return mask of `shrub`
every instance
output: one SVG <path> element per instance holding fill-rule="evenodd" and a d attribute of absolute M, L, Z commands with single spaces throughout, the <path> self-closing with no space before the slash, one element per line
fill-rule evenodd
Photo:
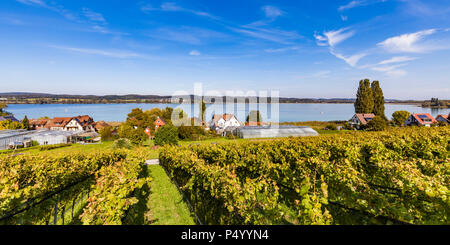
<path fill-rule="evenodd" d="M 113 131 L 111 126 L 107 126 L 105 127 L 99 131 L 101 138 L 104 141 L 109 141 L 113 139 L 114 138 Z"/>
<path fill-rule="evenodd" d="M 142 128 L 135 128 L 132 126 L 128 124 L 122 124 L 119 129 L 119 137 L 129 139 L 132 144 L 140 145 L 145 141 L 149 138 L 148 137 L 145 133 L 144 129 Z"/>
<path fill-rule="evenodd" d="M 442 127 L 449 125 L 448 124 L 442 121 L 438 121 L 437 124 L 437 126 Z"/>
<path fill-rule="evenodd" d="M 328 124 L 325 128 L 325 129 L 332 130 L 337 130 L 337 126 L 334 124 Z"/>
<path fill-rule="evenodd" d="M 198 126 L 180 126 L 178 129 L 178 137 L 182 140 L 194 140 L 206 134 L 205 130 L 202 127 Z"/>
<path fill-rule="evenodd" d="M 371 131 L 382 131 L 386 129 L 387 127 L 387 121 L 381 117 L 379 116 L 375 116 L 373 119 L 368 122 L 365 128 L 366 130 Z"/>
<path fill-rule="evenodd" d="M 113 145 L 113 148 L 116 149 L 128 149 L 132 148 L 130 141 L 127 139 L 119 138 L 121 139 L 116 140 Z"/>
<path fill-rule="evenodd" d="M 163 146 L 166 145 L 177 145 L 178 143 L 178 130 L 175 126 L 168 124 L 158 129 L 156 133 L 155 134 L 155 140 L 154 138 L 155 145 Z"/>
<path fill-rule="evenodd" d="M 406 120 L 410 115 L 411 114 L 407 111 L 397 111 L 392 114 L 392 118 L 395 125 L 400 126 L 402 126 Z"/>

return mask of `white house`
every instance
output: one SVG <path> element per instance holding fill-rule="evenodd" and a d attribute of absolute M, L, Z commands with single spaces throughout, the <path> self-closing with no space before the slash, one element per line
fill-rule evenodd
<path fill-rule="evenodd" d="M 412 114 L 405 120 L 404 124 L 407 126 L 424 126 L 431 127 L 429 126 L 437 121 L 430 115 L 431 114 L 426 113 L 415 113 L 417 114 Z"/>
<path fill-rule="evenodd" d="M 441 122 L 443 122 L 447 124 L 450 124 L 450 114 L 448 115 L 439 115 L 436 117 L 436 121 Z"/>
<path fill-rule="evenodd" d="M 368 114 L 363 114 L 357 113 L 350 119 L 349 123 L 350 125 L 355 127 L 358 128 L 362 125 L 366 125 L 369 121 L 373 119 L 376 116 L 372 113 Z"/>
<path fill-rule="evenodd" d="M 95 132 L 95 123 L 93 119 L 89 116 L 87 115 L 83 116 L 80 116 L 72 118 L 64 127 L 63 131 L 80 131 L 91 132 Z"/>
<path fill-rule="evenodd" d="M 210 126 L 211 129 L 214 130 L 219 133 L 223 133 L 226 128 L 231 127 L 239 127 L 242 125 L 241 124 L 237 118 L 232 114 L 225 114 L 219 115 L 221 114 L 215 114 L 212 119 Z"/>

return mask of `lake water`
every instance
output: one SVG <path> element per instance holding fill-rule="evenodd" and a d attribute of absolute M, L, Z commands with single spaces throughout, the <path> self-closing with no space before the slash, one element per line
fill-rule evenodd
<path fill-rule="evenodd" d="M 190 115 L 198 115 L 198 107 L 189 105 L 163 104 L 42 104 L 18 105 L 12 104 L 7 107 L 7 111 L 13 113 L 20 121 L 25 115 L 29 118 L 37 118 L 46 116 L 51 117 L 67 117 L 81 115 L 89 115 L 93 117 L 95 121 L 103 120 L 108 122 L 117 121 L 125 121 L 128 113 L 134 108 L 140 108 L 144 110 L 155 108 L 175 107 L 179 106 Z M 279 108 L 267 106 L 263 106 L 259 108 L 263 115 L 264 121 L 277 121 L 277 117 L 273 115 L 279 115 L 279 122 L 315 121 L 349 120 L 354 114 L 354 108 L 353 104 L 279 104 Z M 207 109 L 207 118 L 210 119 L 213 114 L 226 112 L 235 114 L 240 121 L 244 122 L 249 110 L 258 109 L 256 104 L 236 104 L 228 110 L 221 105 L 209 105 Z M 423 108 L 413 105 L 385 104 L 385 112 L 387 117 L 391 118 L 392 113 L 399 110 L 405 110 L 414 113 L 429 113 L 435 117 L 439 114 L 448 114 L 450 109 L 438 109 Z M 275 113 L 278 109 L 279 113 Z"/>

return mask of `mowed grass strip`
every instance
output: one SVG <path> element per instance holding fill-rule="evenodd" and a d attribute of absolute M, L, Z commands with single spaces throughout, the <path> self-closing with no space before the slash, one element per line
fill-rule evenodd
<path fill-rule="evenodd" d="M 194 225 L 196 224 L 194 215 L 190 211 L 188 204 L 184 201 L 182 196 L 175 185 L 171 181 L 164 170 L 160 165 L 150 165 L 148 168 L 149 177 L 153 178 L 150 184 L 150 194 L 148 202 L 150 224 L 155 225 Z"/>

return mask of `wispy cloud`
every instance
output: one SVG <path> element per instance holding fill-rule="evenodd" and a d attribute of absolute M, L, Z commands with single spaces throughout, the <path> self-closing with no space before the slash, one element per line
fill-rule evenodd
<path fill-rule="evenodd" d="M 269 49 L 268 49 L 263 50 L 267 53 L 280 53 L 290 51 L 296 51 L 300 49 L 298 46 L 293 46 L 291 47 L 280 48 L 272 49 L 273 48 Z"/>
<path fill-rule="evenodd" d="M 192 14 L 199 16 L 206 17 L 213 19 L 219 19 L 218 17 L 206 12 L 196 10 L 182 7 L 172 2 L 164 2 L 158 7 L 153 7 L 152 5 L 148 4 L 141 6 L 141 10 L 144 12 L 156 11 L 175 12 L 184 12 Z"/>
<path fill-rule="evenodd" d="M 382 66 L 378 66 L 370 68 L 372 70 L 382 72 L 389 76 L 396 77 L 403 76 L 407 74 L 408 73 L 404 70 L 400 69 L 397 69 L 404 66 L 407 64 L 396 64 L 398 65 Z"/>
<path fill-rule="evenodd" d="M 355 67 L 359 61 L 359 60 L 368 55 L 365 53 L 360 53 L 353 55 L 349 56 L 345 56 L 341 54 L 336 52 L 332 49 L 330 51 L 331 55 L 332 54 L 338 58 L 343 60 L 344 61 L 349 65 L 353 67 Z"/>
<path fill-rule="evenodd" d="M 382 2 L 386 2 L 388 0 L 352 0 L 354 1 L 350 1 L 348 4 L 340 6 L 338 9 L 339 11 L 343 11 L 354 8 L 362 6 L 365 6 L 373 4 Z"/>
<path fill-rule="evenodd" d="M 418 58 L 406 56 L 397 56 L 395 57 L 390 58 L 392 59 L 384 60 L 378 63 L 379 65 L 383 65 L 395 63 L 400 63 L 410 61 L 416 60 Z"/>
<path fill-rule="evenodd" d="M 389 38 L 384 41 L 377 44 L 379 46 L 391 52 L 395 52 L 400 53 L 400 52 L 411 53 L 422 53 L 427 52 L 438 49 L 441 49 L 445 47 L 438 45 L 427 45 L 426 43 L 420 42 L 427 36 L 429 36 L 438 32 L 438 29 L 429 29 L 423 30 L 418 32 L 400 35 Z"/>
<path fill-rule="evenodd" d="M 160 28 L 153 31 L 147 35 L 153 38 L 158 39 L 173 41 L 195 45 L 201 45 L 206 43 L 212 40 L 225 40 L 229 36 L 223 33 L 207 29 L 187 26 L 183 26 L 179 28 Z"/>
<path fill-rule="evenodd" d="M 327 46 L 334 47 L 338 44 L 347 39 L 353 36 L 356 33 L 353 31 L 349 31 L 349 28 L 344 28 L 337 30 L 333 31 L 323 32 L 323 35 L 322 35 L 315 33 L 314 35 L 316 39 L 319 46 Z"/>
<path fill-rule="evenodd" d="M 263 6 L 262 9 L 264 12 L 266 17 L 269 18 L 276 18 L 283 15 L 284 13 L 283 11 L 278 8 L 274 6 L 272 6 L 266 5 L 268 6 Z"/>
<path fill-rule="evenodd" d="M 46 4 L 43 0 L 15 0 L 18 2 L 28 5 L 38 5 L 43 7 L 47 5 Z"/>
<path fill-rule="evenodd" d="M 382 61 L 381 61 L 375 64 L 369 64 L 358 67 L 361 69 L 369 69 L 375 71 L 381 72 L 386 74 L 386 75 L 394 77 L 403 76 L 407 74 L 407 71 L 398 68 L 408 65 L 407 61 L 412 61 L 418 59 L 414 57 L 404 56 L 396 56 Z"/>
<path fill-rule="evenodd" d="M 355 67 L 359 61 L 359 60 L 368 55 L 365 53 L 359 53 L 349 56 L 344 55 L 336 51 L 335 46 L 353 36 L 356 33 L 348 28 L 347 28 L 343 28 L 338 30 L 333 31 L 323 32 L 323 34 L 319 34 L 315 33 L 314 36 L 316 40 L 317 45 L 322 46 L 328 46 L 331 54 L 340 59 L 346 62 L 349 66 Z"/>
<path fill-rule="evenodd" d="M 107 24 L 107 22 L 103 16 L 102 14 L 98 13 L 93 11 L 88 8 L 83 8 L 82 13 L 83 11 L 84 16 L 89 19 L 89 20 L 93 22 L 98 23 L 105 25 Z"/>
<path fill-rule="evenodd" d="M 37 7 L 42 7 L 47 9 L 58 13 L 67 19 L 72 20 L 76 20 L 77 18 L 75 14 L 71 13 L 71 12 L 60 5 L 58 5 L 54 2 L 50 2 L 50 4 L 47 2 L 43 0 L 15 0 L 20 3 L 24 4 Z"/>
<path fill-rule="evenodd" d="M 278 43 L 285 44 L 291 44 L 293 41 L 303 37 L 294 31 L 286 31 L 274 28 L 266 28 L 256 27 L 252 25 L 245 25 L 238 27 L 229 27 L 229 29 L 235 32 L 243 34 L 254 38 L 261 39 Z"/>
<path fill-rule="evenodd" d="M 124 59 L 131 58 L 138 58 L 143 56 L 141 55 L 133 52 L 116 50 L 112 50 L 92 49 L 81 48 L 75 47 L 55 46 L 48 46 L 50 47 L 70 52 L 78 53 L 82 54 L 93 55 L 103 56 L 107 57 Z"/>
<path fill-rule="evenodd" d="M 192 56 L 199 56 L 202 54 L 197 50 L 193 50 L 189 52 L 189 55 Z"/>

